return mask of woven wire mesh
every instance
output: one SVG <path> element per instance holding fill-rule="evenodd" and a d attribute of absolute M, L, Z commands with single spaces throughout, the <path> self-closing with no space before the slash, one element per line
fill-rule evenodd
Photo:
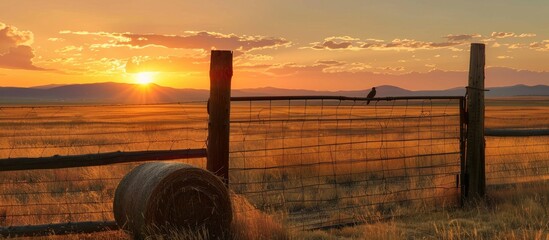
<path fill-rule="evenodd" d="M 204 148 L 206 144 L 207 132 L 206 102 L 185 103 L 154 105 L 126 105 L 46 106 L 0 106 L 0 159 L 17 158 L 31 158 L 116 152 Z M 43 170 L 35 170 L 0 172 L 0 226 L 15 226 L 88 221 L 114 221 L 112 210 L 113 197 L 117 184 L 125 174 L 141 163 L 123 163 L 106 166 Z M 205 167 L 205 159 L 182 159 L 178 161 Z"/>
<path fill-rule="evenodd" d="M 549 179 L 549 136 L 486 136 L 486 181 L 489 188 L 492 185 L 508 185 L 524 183 L 539 183 Z M 526 130 L 549 129 L 549 109 L 548 104 L 541 101 L 527 99 L 514 104 L 514 101 L 508 100 L 505 105 L 500 106 L 494 102 L 492 106 L 487 107 L 485 124 L 487 128 L 496 129 L 519 130 L 517 131 Z"/>
<path fill-rule="evenodd" d="M 291 228 L 311 229 L 344 225 L 403 214 L 412 208 L 420 206 L 432 209 L 437 206 L 458 204 L 459 192 L 457 177 L 460 171 L 460 119 L 458 99 L 404 99 L 386 101 L 343 100 L 254 100 L 233 102 L 231 110 L 230 187 L 235 193 L 243 195 L 256 208 L 272 215 Z"/>

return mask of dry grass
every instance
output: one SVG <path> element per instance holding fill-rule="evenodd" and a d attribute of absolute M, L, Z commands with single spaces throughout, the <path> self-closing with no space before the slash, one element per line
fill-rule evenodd
<path fill-rule="evenodd" d="M 549 176 L 549 146 L 539 143 L 549 143 L 549 137 L 525 138 L 487 138 L 487 175 L 489 184 L 503 184 L 489 190 L 491 200 L 459 210 L 451 199 L 441 200 L 440 196 L 457 196 L 454 174 L 460 168 L 456 166 L 426 171 L 413 169 L 418 166 L 428 166 L 455 161 L 457 156 L 397 159 L 401 157 L 425 153 L 441 153 L 459 150 L 457 142 L 452 140 L 430 141 L 384 142 L 374 143 L 378 140 L 393 140 L 456 135 L 455 127 L 436 127 L 454 123 L 456 119 L 448 117 L 442 122 L 416 120 L 376 122 L 356 122 L 347 125 L 327 124 L 321 126 L 315 123 L 284 125 L 271 124 L 268 129 L 253 125 L 233 127 L 232 151 L 275 148 L 279 146 L 299 146 L 326 143 L 339 143 L 337 147 L 260 152 L 256 154 L 232 154 L 232 167 L 274 167 L 272 171 L 231 172 L 232 189 L 246 197 L 234 196 L 235 216 L 233 228 L 234 239 L 513 239 L 546 239 L 549 223 L 546 219 L 549 191 L 544 184 L 514 189 L 502 187 L 511 183 L 539 180 Z M 73 107 L 34 109 L 4 109 L 0 119 L 0 158 L 82 154 L 100 152 L 204 147 L 205 129 L 203 106 L 169 106 L 126 107 L 114 106 L 106 108 Z M 136 165 L 128 164 L 105 167 L 1 173 L 0 186 L 0 205 L 22 205 L 11 207 L 0 207 L 0 226 L 35 224 L 54 222 L 102 220 L 112 220 L 112 198 L 119 179 Z M 549 123 L 549 105 L 512 106 L 498 102 L 492 106 L 488 105 L 486 127 L 547 127 Z M 326 231 L 300 231 L 300 222 L 289 218 L 291 214 L 301 211 L 317 213 L 343 206 L 371 205 L 375 207 L 352 208 L 352 213 L 338 212 L 338 218 L 347 216 L 369 221 L 369 224 Z M 453 114 L 456 110 L 444 105 L 402 108 L 384 105 L 378 110 L 342 107 L 338 110 L 323 109 L 323 115 L 337 114 L 347 117 L 352 113 L 380 117 L 444 113 Z M 127 239 L 123 232 L 104 233 L 67 236 L 49 236 L 36 239 Z M 392 191 L 418 189 L 430 185 L 449 186 L 451 191 L 419 191 L 387 195 L 387 188 Z M 332 161 L 337 164 L 320 167 L 276 168 L 293 163 L 312 164 L 321 161 Z M 420 198 L 437 197 L 436 202 L 419 201 L 409 204 L 382 204 L 408 198 Z M 200 234 L 176 233 L 169 238 L 188 239 L 204 239 Z M 291 111 L 294 118 L 306 113 L 314 117 L 320 113 L 295 107 Z M 269 117 L 284 117 L 288 110 L 285 106 L 275 107 Z M 234 109 L 244 120 L 252 114 L 246 114 L 248 106 L 241 106 Z M 450 173 L 435 180 L 419 176 L 444 172 Z M 344 161 L 345 159 L 380 159 L 361 163 Z M 270 194 L 245 194 L 266 189 L 274 189 Z M 187 162 L 204 167 L 204 158 Z M 407 217 L 376 220 L 388 215 L 403 215 Z M 298 201 L 276 208 L 276 204 L 293 199 Z M 253 113 L 254 118 L 268 113 L 263 109 Z M 380 180 L 389 177 L 398 177 L 399 181 L 390 182 Z M 361 181 L 380 184 L 366 186 L 355 183 Z M 66 212 L 71 214 L 56 216 L 46 215 L 52 213 Z M 319 215 L 323 218 L 338 220 L 335 216 Z M 93 134 L 106 132 L 127 132 L 112 134 Z M 325 186 L 303 188 L 309 184 Z M 346 142 L 366 142 L 353 144 L 340 145 Z M 352 135 L 357 131 L 364 131 L 363 135 Z M 162 131 L 169 128 L 180 128 L 180 130 Z M 14 218 L 9 215 L 31 215 Z M 265 142 L 265 135 L 274 138 Z M 281 192 L 276 189 L 297 189 Z M 347 196 L 344 201 L 332 201 Z M 418 129 L 430 129 L 419 133 Z M 77 190 L 73 194 L 66 190 Z M 5 183 L 14 181 L 26 183 Z M 389 161 L 385 158 L 397 158 Z"/>
<path fill-rule="evenodd" d="M 297 235 L 297 239 L 443 239 L 447 240 L 470 239 L 549 239 L 549 208 L 549 187 L 545 183 L 531 186 L 517 186 L 506 189 L 498 189 L 498 191 L 491 191 L 489 200 L 468 206 L 464 208 L 453 208 L 430 212 L 420 212 L 406 217 L 396 218 L 386 221 L 381 221 L 369 224 L 328 231 L 302 232 Z"/>

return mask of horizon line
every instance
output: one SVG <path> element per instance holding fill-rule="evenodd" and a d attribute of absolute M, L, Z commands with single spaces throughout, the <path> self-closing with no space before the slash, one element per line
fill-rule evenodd
<path fill-rule="evenodd" d="M 11 86 L 0 86 L 0 88 L 20 88 L 27 89 L 48 90 L 61 87 L 79 85 L 110 84 L 108 83 L 117 84 L 122 84 L 134 86 L 138 86 L 141 84 L 122 82 L 106 81 L 108 82 L 81 83 L 63 84 L 56 84 L 56 83 L 40 85 L 27 87 Z M 289 90 L 299 90 L 321 92 L 330 92 L 353 91 L 362 91 L 369 90 L 372 88 L 356 89 L 350 89 L 328 90 L 321 90 L 298 88 L 288 88 L 268 86 L 263 87 L 243 88 L 233 88 L 230 90 L 248 90 L 270 88 L 274 89 Z M 440 91 L 455 90 L 459 88 L 466 88 L 466 86 L 460 86 L 444 89 L 428 89 L 412 90 L 397 86 L 393 85 L 378 85 L 372 87 L 394 87 L 405 90 L 410 91 L 416 92 L 421 91 Z M 485 88 L 500 88 L 520 86 L 534 87 L 541 86 L 549 86 L 549 85 L 545 84 L 527 85 L 529 84 L 514 84 L 516 85 L 496 86 L 488 86 Z M 196 90 L 203 90 L 207 91 L 210 89 L 202 88 L 180 88 L 162 85 L 155 83 L 151 83 L 147 85 L 155 85 L 161 87 L 183 90 L 189 89 Z M 60 85 L 55 87 L 47 88 L 38 88 L 41 87 L 45 87 L 51 85 Z"/>

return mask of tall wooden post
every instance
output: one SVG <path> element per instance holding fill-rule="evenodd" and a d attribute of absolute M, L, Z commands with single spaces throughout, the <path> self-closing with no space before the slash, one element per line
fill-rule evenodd
<path fill-rule="evenodd" d="M 485 180 L 485 150 L 484 127 L 484 116 L 485 112 L 484 95 L 484 84 L 485 76 L 484 72 L 485 66 L 485 44 L 471 43 L 469 75 L 467 91 L 467 139 L 466 162 L 466 168 L 468 179 L 467 198 L 484 198 L 486 185 Z"/>
<path fill-rule="evenodd" d="M 231 79 L 233 74 L 232 59 L 233 55 L 232 51 L 227 51 L 211 50 L 210 75 L 210 97 L 208 103 L 209 120 L 208 125 L 207 158 L 207 169 L 223 179 L 224 183 L 228 184 L 229 177 L 228 173 L 229 167 L 229 145 L 230 109 Z"/>
<path fill-rule="evenodd" d="M 466 152 L 467 130 L 466 101 L 465 97 L 459 100 L 460 116 L 460 173 L 459 177 L 460 195 L 460 204 L 463 206 L 466 200 L 468 186 L 466 170 Z"/>

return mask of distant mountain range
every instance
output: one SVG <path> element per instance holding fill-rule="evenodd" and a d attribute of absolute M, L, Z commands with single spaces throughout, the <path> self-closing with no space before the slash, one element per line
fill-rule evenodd
<path fill-rule="evenodd" d="M 193 89 L 178 89 L 152 84 L 145 86 L 133 84 L 107 82 L 105 83 L 58 85 L 54 84 L 28 88 L 8 87 L 0 87 L 0 103 L 26 103 L 55 102 L 78 103 L 154 103 L 205 100 L 209 97 L 209 90 Z M 232 89 L 232 96 L 271 96 L 294 95 L 325 95 L 338 96 L 365 97 L 370 89 L 351 91 L 319 91 L 296 89 L 286 89 L 267 87 L 263 88 L 239 89 Z M 412 91 L 389 85 L 377 86 L 377 97 L 398 96 L 461 96 L 465 94 L 465 88 L 456 88 L 444 90 Z M 513 86 L 488 88 L 490 91 L 486 92 L 486 97 L 536 96 L 549 96 L 549 85 L 528 86 L 524 85 Z"/>

